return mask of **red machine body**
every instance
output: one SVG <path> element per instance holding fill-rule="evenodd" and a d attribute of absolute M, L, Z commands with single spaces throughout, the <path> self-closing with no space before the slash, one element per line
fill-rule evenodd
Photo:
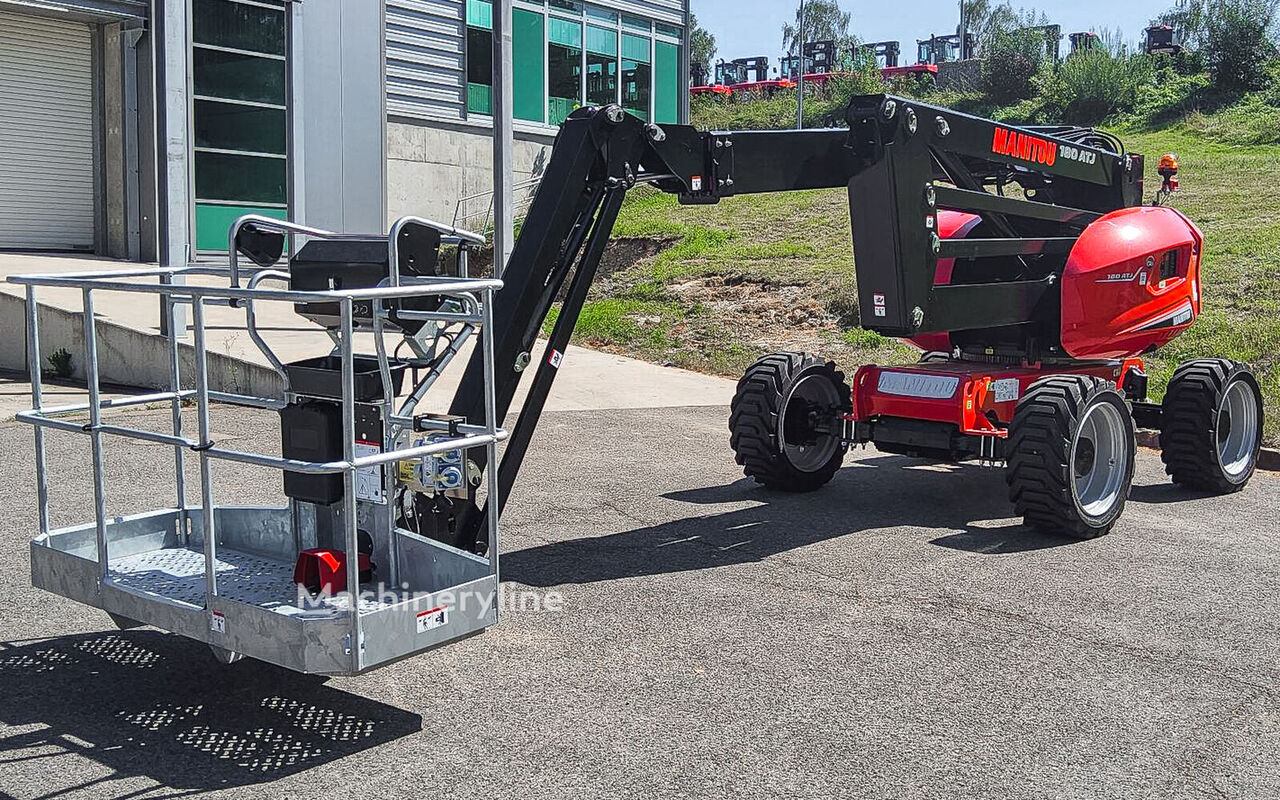
<path fill-rule="evenodd" d="M 695 86 L 691 88 L 690 92 L 692 96 L 696 96 L 709 95 L 717 98 L 724 99 L 731 97 L 733 93 L 733 88 L 722 84 L 714 84 L 716 85 Z"/>
<path fill-rule="evenodd" d="M 1037 364 L 1007 365 L 960 360 L 886 367 L 865 365 L 854 375 L 851 420 L 866 421 L 884 416 L 953 424 L 962 434 L 1004 437 L 1018 402 L 1031 384 L 1046 374 L 1087 374 L 1121 385 L 1130 371 L 1143 369 L 1138 355 L 1165 344 L 1191 325 L 1200 313 L 1199 270 L 1203 236 L 1195 225 L 1172 207 L 1129 207 L 1105 215 L 1088 226 L 1068 255 L 1061 281 L 1061 345 L 1064 353 L 1082 363 L 1054 363 L 1050 369 Z M 982 221 L 979 215 L 942 209 L 938 214 L 939 236 L 952 239 L 968 237 Z M 949 352 L 953 346 L 949 332 L 913 336 L 909 341 L 924 350 Z M 934 284 L 950 284 L 955 259 L 938 259 Z"/>
<path fill-rule="evenodd" d="M 852 385 L 852 421 L 868 421 L 884 416 L 951 424 L 962 434 L 1005 437 L 1018 402 L 1032 383 L 1050 373 L 1091 375 L 1122 386 L 1129 371 L 1143 369 L 1141 360 L 1135 358 L 1122 361 L 1060 365 L 1056 363 L 1050 371 L 1037 365 L 982 364 L 970 361 L 952 361 L 894 366 L 866 365 L 857 370 Z"/>
<path fill-rule="evenodd" d="M 795 82 L 786 78 L 776 78 L 762 81 L 750 81 L 733 85 L 729 88 L 732 93 L 751 92 L 771 96 L 778 90 L 795 88 Z"/>
<path fill-rule="evenodd" d="M 1165 344 L 1189 327 L 1200 314 L 1200 262 L 1204 237 L 1198 228 L 1177 210 L 1167 207 L 1137 206 L 1108 213 L 1087 227 L 1069 254 L 1061 281 L 1061 345 L 1066 354 L 1077 359 L 1121 359 L 1138 355 Z M 938 214 L 939 235 L 945 239 L 965 238 L 982 222 L 980 216 L 942 209 Z M 950 351 L 951 335 L 944 332 L 915 336 L 909 341 L 925 350 Z M 934 284 L 950 284 L 955 259 L 938 259 Z"/>
<path fill-rule="evenodd" d="M 937 64 L 915 64 L 913 65 L 905 65 L 881 68 L 880 71 L 882 78 L 887 80 L 898 77 L 907 76 L 927 76 L 936 77 L 938 70 Z"/>
<path fill-rule="evenodd" d="M 1192 324 L 1200 312 L 1199 268 L 1204 235 L 1184 215 L 1169 207 L 1128 207 L 1111 213 L 1094 222 L 1083 233 L 1068 257 L 1062 280 L 1061 332 L 1063 349 L 1074 358 L 1120 358 L 1139 354 L 1167 343 Z"/>

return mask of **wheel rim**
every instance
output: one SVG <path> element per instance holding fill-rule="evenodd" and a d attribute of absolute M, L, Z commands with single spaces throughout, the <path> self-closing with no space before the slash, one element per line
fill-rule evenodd
<path fill-rule="evenodd" d="M 835 411 L 841 406 L 839 392 L 833 382 L 823 374 L 812 374 L 802 378 L 792 388 L 785 401 L 781 414 L 780 439 L 782 452 L 795 469 L 805 472 L 814 472 L 825 466 L 837 452 L 841 444 L 840 429 Z"/>
<path fill-rule="evenodd" d="M 1243 380 L 1235 380 L 1227 388 L 1218 414 L 1217 425 L 1217 452 L 1220 465 L 1226 475 L 1232 478 L 1237 478 L 1247 473 L 1251 463 L 1258 432 L 1258 412 L 1256 399 L 1249 385 Z"/>
<path fill-rule="evenodd" d="M 1127 428 L 1121 412 L 1112 403 L 1100 402 L 1088 408 L 1080 422 L 1070 455 L 1072 491 L 1077 504 L 1085 515 L 1092 518 L 1105 517 L 1121 500 L 1132 442 L 1126 436 Z"/>

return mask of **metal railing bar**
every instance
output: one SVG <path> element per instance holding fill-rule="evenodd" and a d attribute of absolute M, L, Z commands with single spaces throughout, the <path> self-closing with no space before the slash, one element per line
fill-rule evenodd
<path fill-rule="evenodd" d="M 38 306 L 35 286 L 28 286 L 26 292 L 26 309 L 27 357 L 33 407 L 38 412 L 42 407 L 42 390 L 41 357 L 39 341 Z M 38 427 L 34 430 L 35 450 L 35 465 L 38 502 L 39 531 L 42 536 L 49 532 L 49 509 L 46 455 L 43 430 Z"/>
<path fill-rule="evenodd" d="M 333 289 L 316 291 L 248 289 L 187 284 L 168 286 L 160 284 L 128 283 L 111 279 L 119 276 L 112 273 L 99 273 L 85 277 L 74 277 L 66 274 L 38 276 L 22 275 L 8 277 L 9 282 L 25 285 L 57 287 L 88 288 L 96 290 L 168 295 L 177 297 L 224 298 L 302 303 L 326 301 L 377 299 L 398 299 L 434 295 L 442 295 L 464 299 L 486 289 L 502 289 L 501 279 L 419 278 L 398 287 L 378 287 L 344 290 Z M 150 275 L 157 278 L 162 273 L 156 272 Z"/>
<path fill-rule="evenodd" d="M 334 474 L 403 460 L 407 460 L 449 451 L 484 446 L 492 442 L 505 441 L 509 433 L 499 427 L 495 435 L 483 434 L 436 441 L 430 444 L 399 450 L 385 451 L 379 454 L 356 458 L 352 461 L 312 462 L 226 449 L 215 446 L 201 451 L 212 458 L 306 474 Z"/>

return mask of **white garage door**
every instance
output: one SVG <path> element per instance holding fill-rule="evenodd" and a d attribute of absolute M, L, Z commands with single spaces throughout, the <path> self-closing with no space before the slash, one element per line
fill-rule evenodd
<path fill-rule="evenodd" d="M 94 198 L 92 56 L 89 26 L 83 23 L 0 12 L 0 248 L 61 249 L 91 249 L 94 237 Z"/>

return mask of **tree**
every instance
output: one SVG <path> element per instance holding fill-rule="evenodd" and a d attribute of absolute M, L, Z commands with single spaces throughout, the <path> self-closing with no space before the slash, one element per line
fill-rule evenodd
<path fill-rule="evenodd" d="M 851 20 L 851 13 L 842 11 L 837 0 L 803 0 L 803 42 L 800 37 L 801 10 L 797 8 L 794 24 L 783 24 L 783 51 L 792 55 L 800 55 L 804 43 L 827 40 L 836 41 L 837 52 L 847 52 L 855 42 L 849 31 Z"/>
<path fill-rule="evenodd" d="M 690 14 L 689 21 L 690 33 L 689 37 L 690 47 L 690 58 L 692 63 L 703 65 L 709 69 L 717 50 L 717 46 L 715 36 L 704 28 L 700 26 L 695 15 Z"/>
<path fill-rule="evenodd" d="M 1041 26 L 1048 24 L 1044 14 L 1031 11 L 1015 11 L 1006 3 L 988 9 L 983 1 L 982 15 L 978 19 L 981 31 L 976 43 L 977 52 L 982 58 L 982 73 L 984 88 L 988 96 L 998 103 L 1007 104 L 1029 99 L 1034 93 L 1033 79 L 1049 59 L 1051 53 L 1056 52 L 1057 42 L 1052 42 Z"/>
<path fill-rule="evenodd" d="M 1230 93 L 1238 93 L 1261 88 L 1268 82 L 1265 64 L 1278 55 L 1275 40 L 1278 1 L 1272 0 L 1190 0 L 1165 13 L 1155 23 L 1172 25 L 1185 48 L 1198 52 L 1218 88 Z"/>

